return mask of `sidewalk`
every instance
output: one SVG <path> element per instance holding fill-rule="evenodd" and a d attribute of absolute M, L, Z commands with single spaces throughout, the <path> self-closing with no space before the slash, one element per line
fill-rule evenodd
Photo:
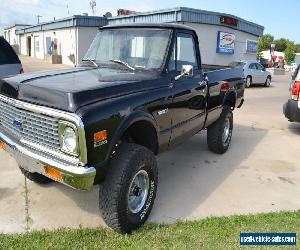
<path fill-rule="evenodd" d="M 22 63 L 25 73 L 40 71 L 50 70 L 63 69 L 67 68 L 71 68 L 72 66 L 60 64 L 52 64 L 44 60 L 38 59 L 32 57 L 21 55 L 19 55 L 19 57 Z"/>

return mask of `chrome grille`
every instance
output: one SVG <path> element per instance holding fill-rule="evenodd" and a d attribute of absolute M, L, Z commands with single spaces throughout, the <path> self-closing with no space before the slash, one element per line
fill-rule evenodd
<path fill-rule="evenodd" d="M 58 136 L 58 118 L 51 117 L 29 111 L 24 110 L 14 106 L 12 103 L 7 103 L 3 100 L 0 100 L 0 126 L 3 130 L 12 135 L 24 143 L 28 142 L 32 143 L 56 150 L 60 148 Z"/>

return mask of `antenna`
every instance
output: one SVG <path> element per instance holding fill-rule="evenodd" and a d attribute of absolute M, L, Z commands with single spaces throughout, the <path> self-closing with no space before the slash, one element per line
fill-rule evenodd
<path fill-rule="evenodd" d="M 91 0 L 90 3 L 90 5 L 92 12 L 93 17 L 95 14 L 96 1 L 95 0 Z"/>
<path fill-rule="evenodd" d="M 66 8 L 67 6 L 67 11 L 68 17 L 70 15 L 69 6 L 68 2 Z"/>
<path fill-rule="evenodd" d="M 37 24 L 41 23 L 40 22 L 40 18 L 43 16 L 39 15 L 36 15 L 37 19 Z"/>

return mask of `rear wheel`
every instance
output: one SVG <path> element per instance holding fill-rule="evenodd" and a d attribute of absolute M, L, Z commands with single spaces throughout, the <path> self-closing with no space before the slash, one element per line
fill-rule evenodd
<path fill-rule="evenodd" d="M 266 80 L 264 85 L 265 87 L 269 87 L 271 84 L 271 78 L 269 75 Z"/>
<path fill-rule="evenodd" d="M 252 83 L 252 79 L 251 76 L 247 76 L 246 80 L 245 87 L 248 88 L 250 87 Z"/>
<path fill-rule="evenodd" d="M 232 136 L 233 126 L 233 114 L 231 109 L 229 106 L 225 106 L 221 115 L 219 119 L 214 123 L 208 127 L 207 134 L 207 140 L 208 146 L 211 151 L 216 153 L 221 154 L 225 153 L 228 149 L 230 145 Z"/>
<path fill-rule="evenodd" d="M 111 161 L 105 181 L 100 185 L 99 202 L 99 207 L 104 220 L 108 226 L 120 233 L 129 233 L 143 225 L 151 212 L 156 194 L 158 181 L 158 173 L 156 161 L 154 154 L 148 149 L 142 146 L 132 143 L 125 143 L 119 147 L 119 148 Z"/>
<path fill-rule="evenodd" d="M 26 170 L 20 166 L 19 167 L 24 176 L 28 179 L 38 184 L 45 185 L 43 184 L 47 184 L 52 182 L 54 181 L 41 174 L 37 173 L 32 173 Z"/>

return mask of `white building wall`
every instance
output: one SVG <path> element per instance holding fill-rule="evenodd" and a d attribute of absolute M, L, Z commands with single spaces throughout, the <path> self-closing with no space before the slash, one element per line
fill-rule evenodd
<path fill-rule="evenodd" d="M 43 45 L 44 49 L 44 55 L 48 55 L 48 51 L 47 38 L 51 38 L 52 41 L 57 40 L 57 54 L 62 56 L 62 63 L 65 64 L 70 65 L 74 65 L 74 59 L 76 56 L 76 30 L 73 26 L 72 28 L 67 28 L 63 29 L 55 30 L 44 31 Z"/>
<path fill-rule="evenodd" d="M 27 55 L 27 51 L 26 40 L 26 36 L 25 34 L 21 34 L 20 36 L 19 34 L 20 42 L 20 54 L 25 55 Z"/>
<path fill-rule="evenodd" d="M 78 48 L 76 64 L 80 63 L 87 51 L 96 35 L 98 31 L 98 28 L 96 27 L 78 27 L 77 30 L 77 40 Z"/>
<path fill-rule="evenodd" d="M 184 23 L 184 24 L 193 28 L 196 30 L 198 36 L 201 55 L 202 60 L 202 64 L 228 66 L 229 62 L 240 60 L 256 60 L 256 54 L 246 53 L 246 40 L 252 40 L 257 41 L 258 37 L 250 34 L 227 27 L 214 25 L 202 24 L 188 23 Z M 224 54 L 216 53 L 218 31 L 221 31 L 235 34 L 235 50 L 234 54 Z"/>
<path fill-rule="evenodd" d="M 31 56 L 40 59 L 47 59 L 49 56 L 48 51 L 52 41 L 57 40 L 57 54 L 62 56 L 62 63 L 68 65 L 72 65 L 73 67 L 75 61 L 74 58 L 76 58 L 76 30 L 73 26 L 72 28 L 61 29 L 57 30 L 42 31 L 29 33 L 20 35 L 20 49 L 22 55 L 28 55 L 28 42 L 27 37 L 30 36 L 31 38 Z M 46 43 L 48 39 L 48 44 Z"/>
<path fill-rule="evenodd" d="M 4 30 L 4 37 L 8 42 L 11 45 L 15 45 L 19 44 L 18 42 L 18 38 L 15 33 L 16 29 L 16 27 L 14 27 Z"/>

